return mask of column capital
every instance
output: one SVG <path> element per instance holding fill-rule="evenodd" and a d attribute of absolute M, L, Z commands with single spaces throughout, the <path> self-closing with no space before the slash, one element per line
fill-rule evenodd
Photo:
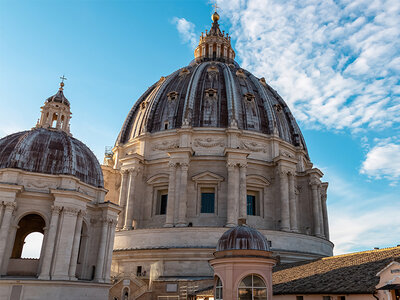
<path fill-rule="evenodd" d="M 61 206 L 53 205 L 51 207 L 52 215 L 59 215 L 62 209 L 62 207 Z"/>
<path fill-rule="evenodd" d="M 239 163 L 238 165 L 240 169 L 246 169 L 248 167 L 247 163 Z"/>
<path fill-rule="evenodd" d="M 64 214 L 72 216 L 77 216 L 80 210 L 75 208 L 68 207 L 64 207 L 63 211 L 64 213 Z"/>
<path fill-rule="evenodd" d="M 17 206 L 18 205 L 14 202 L 4 202 L 6 212 L 7 211 L 11 211 L 11 212 L 15 210 Z"/>
<path fill-rule="evenodd" d="M 237 167 L 238 163 L 233 161 L 228 161 L 226 165 L 229 170 L 231 168 L 232 169 L 236 167 Z"/>
<path fill-rule="evenodd" d="M 168 165 L 169 168 L 172 169 L 177 168 L 178 164 L 178 163 L 173 162 L 169 162 Z"/>
<path fill-rule="evenodd" d="M 311 179 L 309 183 L 309 185 L 310 185 L 312 189 L 318 189 L 320 187 L 321 183 L 319 180 L 314 178 L 315 179 Z"/>
<path fill-rule="evenodd" d="M 187 162 L 182 162 L 184 163 L 180 163 L 180 165 L 182 169 L 182 170 L 186 170 L 187 171 L 189 167 L 189 163 Z"/>

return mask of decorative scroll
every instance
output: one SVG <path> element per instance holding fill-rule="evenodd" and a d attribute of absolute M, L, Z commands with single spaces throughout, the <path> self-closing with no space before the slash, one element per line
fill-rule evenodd
<path fill-rule="evenodd" d="M 240 143 L 241 149 L 245 149 L 249 150 L 253 152 L 262 152 L 266 153 L 267 151 L 267 149 L 265 145 L 263 144 L 259 144 L 255 142 L 249 142 L 241 141 L 241 145 Z"/>
<path fill-rule="evenodd" d="M 223 138 L 217 139 L 208 138 L 202 139 L 199 138 L 195 139 L 194 145 L 198 147 L 199 146 L 208 148 L 220 146 L 218 147 L 224 147 L 225 145 L 224 140 Z"/>
<path fill-rule="evenodd" d="M 179 147 L 179 142 L 178 140 L 174 140 L 172 141 L 165 141 L 161 143 L 155 144 L 152 149 L 155 150 L 165 150 L 174 149 Z"/>

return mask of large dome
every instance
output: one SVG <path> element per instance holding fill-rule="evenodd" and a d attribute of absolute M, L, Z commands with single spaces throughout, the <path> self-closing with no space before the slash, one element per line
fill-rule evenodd
<path fill-rule="evenodd" d="M 179 128 L 183 125 L 189 125 L 193 127 L 216 127 L 225 128 L 236 126 L 240 129 L 258 132 L 271 135 L 275 134 L 295 146 L 306 148 L 302 134 L 290 110 L 283 99 L 265 82 L 264 78 L 257 78 L 249 72 L 241 68 L 238 64 L 218 61 L 202 61 L 198 62 L 193 62 L 188 66 L 180 69 L 165 78 L 163 77 L 143 94 L 132 108 L 127 117 L 117 140 L 117 145 L 124 144 L 130 140 L 146 132 L 152 133 L 166 130 Z"/>
<path fill-rule="evenodd" d="M 96 187 L 103 187 L 103 177 L 99 162 L 95 156 L 87 146 L 78 140 L 72 137 L 65 132 L 52 129 L 38 128 L 28 131 L 15 133 L 0 139 L 0 169 L 5 168 L 14 168 L 23 170 L 33 172 L 57 175 L 71 175 L 76 177 L 83 182 Z"/>

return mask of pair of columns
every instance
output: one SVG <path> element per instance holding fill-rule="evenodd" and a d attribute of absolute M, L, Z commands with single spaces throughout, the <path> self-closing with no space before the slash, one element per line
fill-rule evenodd
<path fill-rule="evenodd" d="M 187 189 L 188 173 L 189 163 L 185 162 L 178 163 L 172 162 L 169 165 L 169 178 L 168 195 L 166 215 L 166 219 L 164 227 L 183 227 L 187 226 Z"/>
<path fill-rule="evenodd" d="M 76 280 L 76 271 L 80 242 L 83 219 L 86 213 L 81 210 L 73 208 L 57 206 L 52 206 L 52 213 L 49 227 L 47 231 L 47 234 L 42 261 L 41 271 L 39 275 L 39 279 L 47 280 L 51 279 L 58 280 Z"/>
<path fill-rule="evenodd" d="M 228 161 L 227 165 L 228 173 L 228 191 L 227 214 L 227 220 L 226 227 L 232 227 L 236 226 L 239 218 L 243 219 L 247 219 L 247 183 L 246 185 L 247 178 L 247 163 L 242 163 Z"/>
<path fill-rule="evenodd" d="M 118 229 L 130 230 L 134 228 L 134 220 L 135 206 L 138 206 L 136 199 L 137 198 L 136 191 L 136 186 L 139 178 L 140 170 L 139 166 L 133 168 L 127 169 L 122 171 L 121 190 L 120 188 L 119 204 L 123 209 L 119 216 L 117 226 Z"/>
<path fill-rule="evenodd" d="M 296 197 L 295 182 L 295 176 L 293 171 L 285 171 L 283 170 L 279 172 L 280 182 L 281 209 L 281 220 L 280 229 L 284 231 L 290 231 L 297 232 L 299 231 L 298 224 L 298 198 Z"/>
<path fill-rule="evenodd" d="M 326 200 L 327 198 L 325 192 L 321 194 L 321 185 L 320 181 L 316 179 L 311 179 L 310 184 L 312 191 L 313 214 L 314 232 L 316 236 L 329 238 L 329 232 L 327 214 Z"/>
<path fill-rule="evenodd" d="M 5 260 L 5 255 L 6 247 L 9 241 L 8 237 L 11 224 L 12 216 L 13 213 L 16 208 L 16 203 L 14 202 L 6 202 L 2 205 L 0 204 L 0 238 L 0 271 L 3 267 L 3 264 Z M 3 209 L 4 207 L 4 211 L 3 213 Z"/>

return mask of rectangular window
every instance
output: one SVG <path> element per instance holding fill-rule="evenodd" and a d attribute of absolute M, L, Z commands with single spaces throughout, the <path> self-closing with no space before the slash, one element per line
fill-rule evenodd
<path fill-rule="evenodd" d="M 166 215 L 168 196 L 168 190 L 159 190 L 158 192 L 157 201 L 156 214 L 159 215 Z"/>
<path fill-rule="evenodd" d="M 259 216 L 260 214 L 259 196 L 259 192 L 257 191 L 247 191 L 247 215 L 254 216 Z"/>
<path fill-rule="evenodd" d="M 323 300 L 331 300 L 331 296 L 323 296 Z"/>
<path fill-rule="evenodd" d="M 254 195 L 247 195 L 247 215 L 256 215 L 256 196 Z"/>
<path fill-rule="evenodd" d="M 142 266 L 137 266 L 137 275 L 138 277 L 142 276 Z"/>
<path fill-rule="evenodd" d="M 339 296 L 339 298 L 338 296 L 339 300 L 346 300 L 346 297 L 344 296 Z"/>
<path fill-rule="evenodd" d="M 213 189 L 202 189 L 201 192 L 201 213 L 214 213 L 215 197 L 215 190 Z"/>
<path fill-rule="evenodd" d="M 296 300 L 303 300 L 304 297 L 302 296 L 296 296 Z"/>

